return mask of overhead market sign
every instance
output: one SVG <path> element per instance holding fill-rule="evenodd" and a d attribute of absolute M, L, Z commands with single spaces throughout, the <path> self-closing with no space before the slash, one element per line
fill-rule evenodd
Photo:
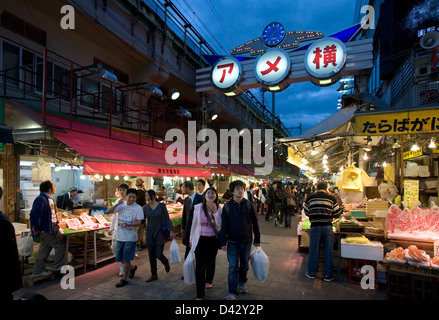
<path fill-rule="evenodd" d="M 305 31 L 287 31 L 280 22 L 272 22 L 263 29 L 262 36 L 247 42 L 233 49 L 229 56 L 204 56 L 212 65 L 209 71 L 210 82 L 206 77 L 205 68 L 197 70 L 197 92 L 222 92 L 230 96 L 239 94 L 250 88 L 265 87 L 271 91 L 280 91 L 285 89 L 293 82 L 296 75 L 291 75 L 296 72 L 300 82 L 308 80 L 318 86 L 326 86 L 334 84 L 343 76 L 356 74 L 357 70 L 368 69 L 373 65 L 372 44 L 369 40 L 361 41 L 349 42 L 362 26 L 356 25 L 325 38 L 321 32 Z M 355 47 L 348 72 L 342 72 L 346 65 L 348 58 L 347 48 L 344 42 Z"/>
<path fill-rule="evenodd" d="M 362 136 L 394 135 L 439 132 L 439 109 L 428 109 L 426 110 L 400 112 L 375 114 L 355 115 L 355 135 Z"/>

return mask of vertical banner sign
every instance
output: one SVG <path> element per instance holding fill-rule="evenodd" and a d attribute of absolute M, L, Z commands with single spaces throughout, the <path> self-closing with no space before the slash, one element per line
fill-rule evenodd
<path fill-rule="evenodd" d="M 330 37 L 326 37 L 311 44 L 305 55 L 305 67 L 308 73 L 311 77 L 314 84 L 320 86 L 328 86 L 333 84 L 340 79 L 340 72 L 346 64 L 347 54 L 346 46 L 338 39 Z"/>
<path fill-rule="evenodd" d="M 290 58 L 288 54 L 283 50 L 279 49 L 268 49 L 263 53 L 259 55 L 256 61 L 254 68 L 254 72 L 256 77 L 259 82 L 266 85 L 273 86 L 278 84 L 284 80 L 289 74 L 291 67 Z"/>
<path fill-rule="evenodd" d="M 241 79 L 242 73 L 242 67 L 238 60 L 232 57 L 224 57 L 215 63 L 212 69 L 211 76 L 212 82 L 216 88 L 220 90 L 225 92 L 232 91 L 236 88 L 238 84 Z"/>
<path fill-rule="evenodd" d="M 420 200 L 419 199 L 419 180 L 404 180 L 404 201 L 406 202 L 409 209 L 413 208 L 416 205 L 416 201 Z"/>

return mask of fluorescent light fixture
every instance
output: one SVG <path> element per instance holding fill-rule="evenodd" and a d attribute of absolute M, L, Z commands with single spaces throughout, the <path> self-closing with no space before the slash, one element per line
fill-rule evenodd
<path fill-rule="evenodd" d="M 321 80 L 319 81 L 320 85 L 324 85 L 331 84 L 332 82 L 332 80 L 330 79 L 326 79 L 328 80 Z"/>
<path fill-rule="evenodd" d="M 225 95 L 231 97 L 231 96 L 235 96 L 236 94 L 233 92 L 228 92 L 224 93 Z"/>
<path fill-rule="evenodd" d="M 113 73 L 103 68 L 101 64 L 98 64 L 97 67 L 96 71 L 95 69 L 95 74 L 98 76 L 108 80 L 114 83 L 117 83 L 117 76 Z"/>
<path fill-rule="evenodd" d="M 274 86 L 267 88 L 271 91 L 277 91 L 281 90 L 280 86 Z"/>

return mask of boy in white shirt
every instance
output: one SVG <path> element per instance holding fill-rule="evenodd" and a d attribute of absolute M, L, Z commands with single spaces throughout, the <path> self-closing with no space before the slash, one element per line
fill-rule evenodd
<path fill-rule="evenodd" d="M 116 241 L 114 248 L 114 252 L 116 257 L 116 262 L 123 262 L 124 266 L 124 275 L 120 282 L 116 284 L 116 287 L 122 287 L 128 284 L 128 278 L 133 278 L 136 270 L 137 270 L 137 266 L 131 265 L 131 261 L 134 260 L 137 238 L 137 230 L 138 226 L 144 218 L 142 207 L 136 203 L 137 191 L 134 189 L 128 189 L 127 193 L 126 204 L 123 200 L 119 200 L 114 206 L 108 209 L 107 213 L 111 213 L 114 211 L 116 214 L 113 219 L 117 219 L 117 224 L 115 237 Z M 111 229 L 108 234 L 112 235 L 113 231 Z"/>

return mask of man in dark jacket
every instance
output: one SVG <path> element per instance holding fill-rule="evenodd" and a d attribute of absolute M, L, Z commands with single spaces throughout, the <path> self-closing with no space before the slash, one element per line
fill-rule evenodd
<path fill-rule="evenodd" d="M 49 180 L 40 184 L 40 194 L 34 201 L 30 214 L 30 221 L 31 231 L 34 238 L 40 237 L 41 241 L 39 249 L 35 261 L 33 272 L 33 277 L 49 275 L 53 271 L 59 271 L 61 267 L 65 262 L 65 243 L 64 238 L 59 229 L 59 223 L 56 212 L 56 207 L 52 198 L 52 195 L 56 193 L 56 186 Z M 55 250 L 55 256 L 53 266 L 46 268 L 50 270 L 46 272 L 45 263 L 53 247 Z"/>
<path fill-rule="evenodd" d="M 12 294 L 13 292 L 22 288 L 22 278 L 17 245 L 15 231 L 13 226 L 7 217 L 0 210 L 0 272 L 3 276 L 3 281 L 4 281 L 0 287 L 0 301 L 14 300 Z M 3 191 L 0 186 L 0 200 L 2 199 Z"/>
<path fill-rule="evenodd" d="M 273 184 L 271 184 L 268 190 L 266 198 L 266 203 L 268 207 L 267 212 L 265 219 L 267 221 L 269 221 L 270 216 L 273 214 L 275 203 L 274 195 L 275 191 Z"/>
<path fill-rule="evenodd" d="M 333 219 L 337 218 L 341 215 L 342 211 L 335 198 L 327 193 L 327 182 L 319 182 L 317 185 L 317 192 L 307 197 L 304 207 L 304 212 L 309 218 L 311 224 L 310 235 L 309 255 L 308 262 L 308 270 L 305 275 L 309 278 L 314 279 L 319 269 L 319 261 L 320 243 L 323 242 L 324 258 L 325 263 L 324 276 L 324 281 L 331 281 L 334 279 L 333 274 L 333 253 L 334 237 L 332 223 Z"/>
<path fill-rule="evenodd" d="M 190 181 L 185 181 L 183 185 L 183 193 L 188 196 L 184 199 L 184 204 L 183 208 L 181 229 L 182 243 L 186 246 L 185 255 L 185 260 L 191 249 L 189 245 L 190 233 L 192 225 L 193 216 L 194 210 L 194 205 L 198 204 L 203 202 L 203 196 L 195 192 L 193 183 Z"/>
<path fill-rule="evenodd" d="M 77 193 L 78 190 L 76 188 L 72 187 L 70 190 L 61 197 L 61 202 L 62 203 L 58 204 L 58 207 L 64 210 L 73 210 L 77 205 L 73 203 L 73 198 Z"/>
<path fill-rule="evenodd" d="M 254 239 L 253 244 L 260 247 L 260 232 L 256 212 L 254 206 L 246 199 L 244 199 L 245 185 L 242 181 L 237 180 L 232 182 L 229 189 L 233 194 L 233 199 L 224 205 L 222 212 L 222 225 L 220 235 L 221 246 L 223 251 L 227 251 L 227 257 L 229 262 L 228 279 L 228 287 L 229 293 L 226 300 L 235 300 L 238 293 L 246 293 L 247 289 L 246 285 L 247 279 L 247 274 L 249 267 L 248 263 L 253 235 L 252 230 L 254 234 Z"/>

